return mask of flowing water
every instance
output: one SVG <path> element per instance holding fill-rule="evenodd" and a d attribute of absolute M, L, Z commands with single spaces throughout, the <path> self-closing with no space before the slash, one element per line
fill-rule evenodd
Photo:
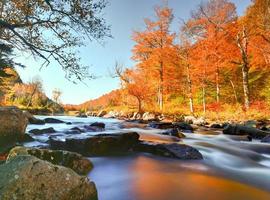
<path fill-rule="evenodd" d="M 149 128 L 146 125 L 130 123 L 114 119 L 88 118 L 79 118 L 62 116 L 57 118 L 68 122 L 72 122 L 72 125 L 61 124 L 29 125 L 27 129 L 54 127 L 57 133 L 51 134 L 63 140 L 67 137 L 88 137 L 99 132 L 90 132 L 77 135 L 68 135 L 63 132 L 75 126 L 79 127 L 97 121 L 106 123 L 105 133 L 112 133 L 134 131 L 140 133 L 140 138 L 144 140 L 169 143 L 174 142 L 184 143 L 192 146 L 198 149 L 202 153 L 204 160 L 188 161 L 158 157 L 148 154 L 133 154 L 128 156 L 108 157 L 94 157 L 88 158 L 94 163 L 94 169 L 89 173 L 89 178 L 96 183 L 98 194 L 100 200 L 195 200 L 199 199 L 216 200 L 270 200 L 270 144 L 264 144 L 257 141 L 248 142 L 236 141 L 216 130 L 198 130 L 193 133 L 186 133 L 186 138 L 182 140 L 169 136 L 160 135 L 161 130 Z M 34 136 L 37 141 L 25 144 L 25 146 L 45 146 L 49 136 L 45 134 L 40 136 Z"/>

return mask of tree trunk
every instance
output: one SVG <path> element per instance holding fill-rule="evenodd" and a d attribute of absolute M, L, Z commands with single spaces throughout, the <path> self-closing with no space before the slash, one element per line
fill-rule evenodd
<path fill-rule="evenodd" d="M 138 101 L 138 112 L 141 113 L 142 113 L 142 102 L 140 98 L 136 96 L 136 97 Z"/>
<path fill-rule="evenodd" d="M 204 84 L 202 89 L 203 101 L 203 111 L 205 115 L 206 112 L 206 91 L 205 84 Z"/>
<path fill-rule="evenodd" d="M 164 86 L 163 67 L 163 63 L 161 60 L 160 67 L 160 71 L 159 69 L 160 77 L 159 92 L 158 97 L 159 107 L 160 111 L 163 111 L 164 97 L 164 91 L 163 84 Z"/>
<path fill-rule="evenodd" d="M 193 99 L 192 86 L 192 81 L 190 75 L 190 68 L 189 64 L 186 65 L 187 75 L 188 91 L 189 103 L 190 107 L 190 111 L 193 115 L 194 113 Z"/>
<path fill-rule="evenodd" d="M 232 80 L 230 80 L 231 85 L 234 93 L 235 102 L 238 103 L 238 96 L 236 91 L 235 86 Z"/>
<path fill-rule="evenodd" d="M 216 102 L 219 103 L 220 101 L 220 90 L 219 75 L 219 68 L 220 67 L 216 66 Z"/>
<path fill-rule="evenodd" d="M 240 32 L 237 36 L 237 44 L 241 53 L 242 59 L 242 73 L 243 83 L 244 101 L 244 105 L 246 110 L 248 110 L 250 106 L 250 99 L 249 80 L 249 71 L 248 52 L 248 38 L 245 27 L 244 27 L 241 34 Z"/>
<path fill-rule="evenodd" d="M 242 67 L 243 81 L 244 98 L 244 102 L 246 110 L 247 109 L 249 109 L 250 105 L 250 98 L 249 83 L 249 75 L 248 68 L 245 63 Z"/>

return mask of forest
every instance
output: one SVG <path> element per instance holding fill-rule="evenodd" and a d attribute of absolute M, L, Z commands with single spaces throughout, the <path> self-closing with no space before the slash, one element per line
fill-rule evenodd
<path fill-rule="evenodd" d="M 269 68 L 270 64 L 270 2 L 263 0 L 254 0 L 241 17 L 237 15 L 236 7 L 232 2 L 225 0 L 205 1 L 192 11 L 190 18 L 185 21 L 180 19 L 178 32 L 172 32 L 170 28 L 174 18 L 173 10 L 166 5 L 154 7 L 154 17 L 150 19 L 146 18 L 144 31 L 134 31 L 131 37 L 135 44 L 132 50 L 132 60 L 136 62 L 136 66 L 126 66 L 120 62 L 116 62 L 111 73 L 113 77 L 119 78 L 121 82 L 121 88 L 96 100 L 85 103 L 76 108 L 89 110 L 105 108 L 110 109 L 148 111 L 172 114 L 191 114 L 223 117 L 228 118 L 234 118 L 237 114 L 241 116 L 258 117 L 269 116 L 270 90 Z"/>

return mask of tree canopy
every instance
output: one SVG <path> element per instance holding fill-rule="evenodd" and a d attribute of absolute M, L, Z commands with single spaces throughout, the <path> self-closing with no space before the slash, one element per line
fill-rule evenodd
<path fill-rule="evenodd" d="M 110 36 L 109 31 L 109 27 L 102 16 L 102 12 L 108 2 L 101 0 L 96 1 L 92 0 L 26 0 L 22 1 L 14 0 L 2 0 L 0 3 L 0 43 L 11 47 L 22 52 L 28 52 L 35 57 L 43 60 L 45 66 L 54 60 L 61 66 L 66 73 L 66 76 L 69 80 L 75 78 L 80 80 L 88 76 L 88 67 L 80 65 L 80 57 L 77 55 L 76 48 L 86 44 L 85 39 L 102 41 L 106 36 Z"/>

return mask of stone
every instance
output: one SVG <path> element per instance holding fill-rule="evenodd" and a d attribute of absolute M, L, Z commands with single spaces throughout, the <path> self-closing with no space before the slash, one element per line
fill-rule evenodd
<path fill-rule="evenodd" d="M 81 176 L 72 170 L 65 167 L 54 165 L 46 161 L 41 160 L 33 156 L 23 155 L 13 157 L 7 160 L 5 164 L 0 165 L 0 173 L 1 177 L 0 182 L 0 192 L 1 200 L 8 200 L 12 199 L 21 200 L 50 200 L 54 199 L 61 200 L 97 200 L 97 191 L 94 183 L 89 181 L 88 177 Z"/>
<path fill-rule="evenodd" d="M 139 134 L 135 132 L 131 132 L 127 133 L 107 134 L 101 134 L 86 138 L 68 138 L 64 141 L 60 141 L 55 139 L 54 137 L 50 137 L 49 142 L 52 149 L 60 149 L 79 153 L 85 156 L 98 156 L 111 155 L 121 153 L 126 153 L 132 150 L 132 149 L 139 141 Z"/>
<path fill-rule="evenodd" d="M 223 126 L 217 123 L 212 123 L 214 124 L 210 124 L 210 128 L 221 129 L 223 128 Z"/>
<path fill-rule="evenodd" d="M 58 119 L 52 118 L 46 118 L 44 119 L 45 123 L 53 123 L 51 124 L 60 123 L 66 123 L 63 121 Z"/>
<path fill-rule="evenodd" d="M 13 157 L 20 155 L 29 155 L 34 156 L 42 160 L 44 160 L 56 165 L 60 165 L 69 168 L 73 170 L 77 173 L 81 175 L 86 175 L 92 170 L 93 166 L 93 165 L 90 160 L 77 153 L 70 152 L 66 151 L 57 150 L 41 149 L 33 148 L 19 147 L 19 146 L 14 148 L 9 152 L 8 159 L 10 159 Z"/>
<path fill-rule="evenodd" d="M 105 128 L 105 124 L 101 122 L 95 122 L 90 125 L 90 126 L 102 128 L 104 129 Z"/>
<path fill-rule="evenodd" d="M 28 119 L 27 118 L 21 110 L 16 107 L 0 107 L 0 125 L 1 123 L 0 130 L 0 152 L 4 151 L 13 146 L 21 139 L 22 139 L 25 133 L 26 127 L 28 123 Z"/>
<path fill-rule="evenodd" d="M 170 122 L 152 122 L 150 124 L 149 122 L 149 126 L 152 128 L 161 129 L 169 129 L 174 127 L 172 123 Z"/>
<path fill-rule="evenodd" d="M 56 130 L 54 128 L 50 127 L 51 128 L 39 129 L 34 129 L 29 131 L 29 133 L 31 133 L 35 135 L 48 134 L 56 133 Z"/>
<path fill-rule="evenodd" d="M 226 126 L 223 131 L 223 134 L 234 135 L 248 135 L 252 137 L 252 138 L 261 139 L 268 135 L 270 133 L 268 132 L 262 131 L 253 127 L 250 127 L 237 124 L 230 124 Z"/>
<path fill-rule="evenodd" d="M 167 144 L 163 144 L 147 142 L 140 142 L 135 148 L 136 151 L 145 152 L 160 156 L 165 157 L 175 158 L 183 160 L 198 159 L 203 159 L 203 157 L 201 153 L 196 149 L 190 146 L 183 144 L 173 143 Z"/>
<path fill-rule="evenodd" d="M 183 131 L 193 132 L 193 127 L 189 124 L 185 122 L 175 122 L 177 123 L 173 123 L 173 125 L 174 127 Z"/>

